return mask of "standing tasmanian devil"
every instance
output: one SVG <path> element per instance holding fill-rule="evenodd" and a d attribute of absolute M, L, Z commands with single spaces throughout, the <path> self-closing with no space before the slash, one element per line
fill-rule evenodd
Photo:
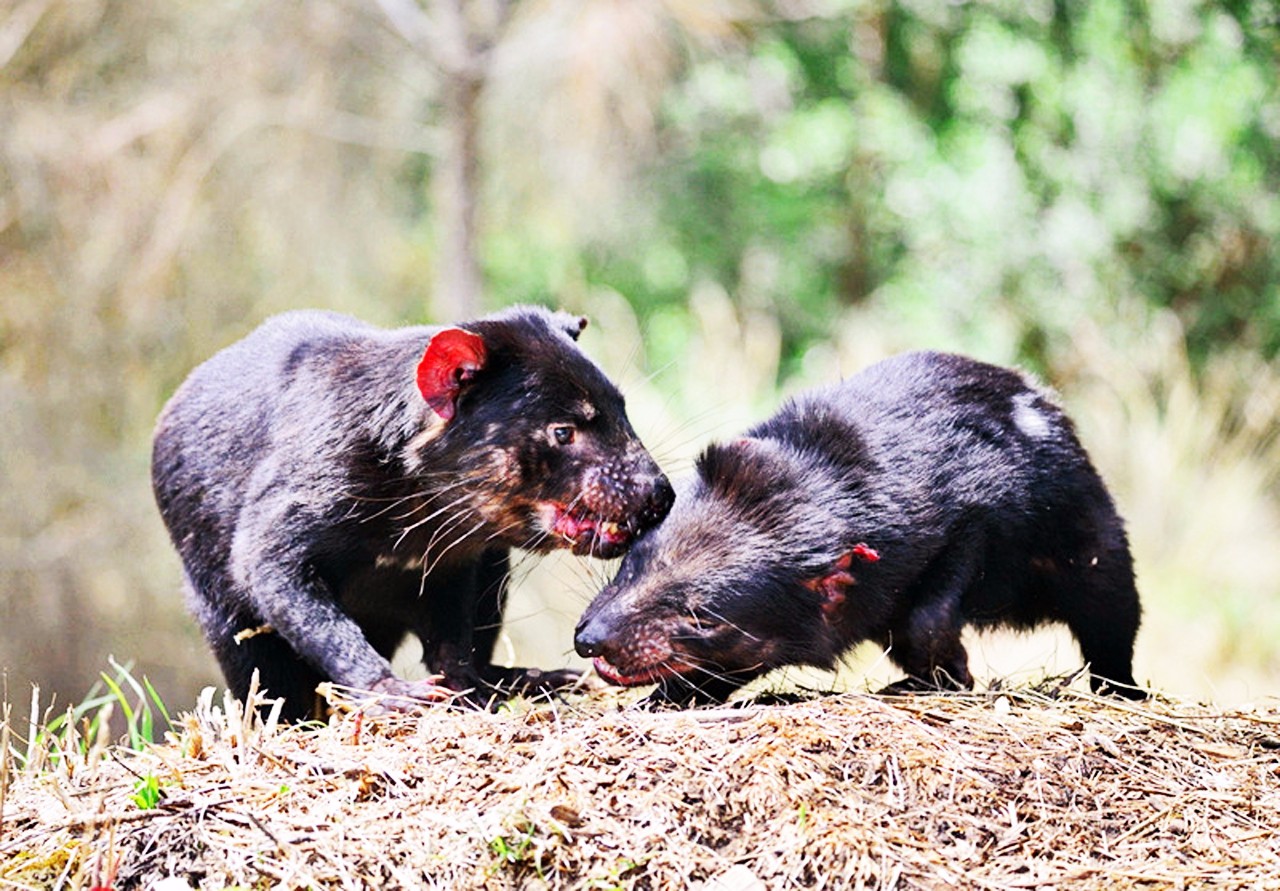
<path fill-rule="evenodd" d="M 1112 500 L 1060 408 L 1018 373 L 953 355 L 916 353 L 889 359 L 836 386 L 808 392 L 734 442 L 707 447 L 666 521 L 631 549 L 613 580 L 588 607 L 576 630 L 576 649 L 608 680 L 620 685 L 662 684 L 657 696 L 679 702 L 723 699 L 739 686 L 775 667 L 800 663 L 830 668 L 842 653 L 861 640 L 877 641 L 909 676 L 890 689 L 969 688 L 973 684 L 960 634 L 963 626 L 1028 628 L 1054 620 L 1067 624 L 1092 669 L 1092 687 L 1137 697 L 1130 663 L 1141 612 L 1126 537 Z"/>
<path fill-rule="evenodd" d="M 587 320 L 531 307 L 519 307 L 456 327 L 380 330 L 338 314 L 304 311 L 280 315 L 197 368 L 164 409 L 155 434 L 151 477 L 160 511 L 183 562 L 189 599 L 233 692 L 244 697 L 255 668 L 268 694 L 285 698 L 285 715 L 294 720 L 309 715 L 318 683 L 325 680 L 399 696 L 433 696 L 451 690 L 522 689 L 568 682 L 571 673 L 498 668 L 491 661 L 504 607 L 511 547 L 615 556 L 666 514 L 674 497 L 670 486 L 631 429 L 620 393 L 574 343 Z M 424 662 L 440 681 L 405 682 L 393 676 L 388 659 L 409 631 L 423 640 Z"/>

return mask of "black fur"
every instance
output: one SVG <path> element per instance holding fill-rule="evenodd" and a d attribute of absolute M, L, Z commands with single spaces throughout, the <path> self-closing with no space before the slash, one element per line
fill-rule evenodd
<path fill-rule="evenodd" d="M 337 314 L 308 311 L 280 315 L 197 368 L 164 409 L 155 432 L 152 473 L 156 501 L 183 563 L 190 603 L 234 693 L 244 697 L 255 668 L 267 693 L 285 698 L 288 718 L 308 716 L 319 681 L 409 695 L 430 693 L 430 684 L 396 681 L 387 660 L 409 631 L 423 639 L 425 665 L 453 689 L 475 689 L 482 699 L 487 685 L 518 685 L 539 680 L 537 672 L 494 667 L 490 661 L 504 609 L 510 547 L 616 556 L 640 532 L 659 521 L 671 504 L 672 490 L 629 426 L 621 394 L 573 342 L 586 320 L 523 306 L 454 328 L 381 330 Z M 542 681 L 565 681 L 564 673 L 541 677 Z M 242 637 L 262 625 L 270 632 Z"/>
<path fill-rule="evenodd" d="M 576 648 L 608 679 L 627 685 L 658 681 L 670 700 L 723 699 L 737 687 L 775 667 L 798 663 L 829 667 L 857 641 L 877 640 L 909 677 L 896 688 L 973 686 L 960 636 L 962 626 L 1028 628 L 1061 621 L 1072 630 L 1093 673 L 1092 685 L 1137 697 L 1130 664 L 1140 611 L 1127 539 L 1111 498 L 1062 412 L 1018 373 L 953 355 L 917 352 L 878 363 L 842 384 L 804 394 L 736 442 L 708 447 L 665 522 L 631 549 L 615 578 L 588 607 L 576 631 Z"/>

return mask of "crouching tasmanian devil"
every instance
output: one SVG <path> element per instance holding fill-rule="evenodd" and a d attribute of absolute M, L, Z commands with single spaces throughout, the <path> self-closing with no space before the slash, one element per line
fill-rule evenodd
<path fill-rule="evenodd" d="M 1062 411 L 1018 373 L 953 355 L 917 352 L 880 362 L 839 385 L 808 392 L 734 442 L 707 447 L 666 521 L 631 549 L 613 580 L 590 604 L 576 629 L 576 648 L 605 679 L 620 685 L 662 684 L 657 696 L 679 702 L 721 700 L 739 686 L 775 667 L 798 663 L 829 667 L 857 641 L 876 640 L 908 677 L 890 689 L 969 688 L 973 684 L 960 634 L 963 626 L 1028 628 L 1055 620 L 1070 628 L 1092 670 L 1092 686 L 1136 698 L 1130 660 L 1141 613 L 1126 536 L 1112 501 Z"/>
<path fill-rule="evenodd" d="M 531 307 L 520 307 L 454 327 L 381 330 L 337 314 L 302 310 L 276 317 L 197 368 L 165 407 L 155 432 L 152 471 L 155 498 L 184 566 L 189 601 L 234 693 L 244 697 L 256 668 L 267 694 L 284 698 L 288 718 L 306 718 L 322 680 L 400 696 L 432 696 L 450 690 L 516 689 L 567 682 L 573 675 L 500 668 L 490 663 L 505 604 L 510 547 L 614 557 L 668 512 L 673 490 L 632 431 L 620 393 L 574 343 L 587 320 Z M 407 682 L 393 676 L 388 659 L 409 631 L 423 640 L 424 662 L 439 680 Z"/>

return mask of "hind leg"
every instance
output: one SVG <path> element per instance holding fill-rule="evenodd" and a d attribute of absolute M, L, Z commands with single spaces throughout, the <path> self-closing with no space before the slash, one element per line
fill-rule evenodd
<path fill-rule="evenodd" d="M 1078 642 L 1084 659 L 1089 665 L 1093 692 L 1111 692 L 1130 699 L 1142 699 L 1147 694 L 1137 689 L 1132 670 L 1133 648 L 1140 620 L 1140 606 L 1129 555 L 1126 548 L 1091 554 L 1074 564 L 1080 567 L 1074 579 L 1068 578 L 1059 592 L 1059 612 Z"/>
<path fill-rule="evenodd" d="M 246 701 L 251 686 L 253 673 L 256 668 L 259 676 L 258 689 L 272 699 L 284 698 L 282 717 L 290 721 L 305 720 L 317 716 L 315 687 L 325 679 L 301 658 L 279 633 L 269 628 L 260 617 L 205 595 L 195 585 L 189 575 L 184 572 L 184 593 L 220 666 L 230 692 L 241 701 Z M 219 579 L 218 584 L 230 584 Z"/>
<path fill-rule="evenodd" d="M 1091 688 L 1096 692 L 1106 691 L 1133 699 L 1145 698 L 1145 693 L 1136 689 L 1132 668 L 1133 649 L 1141 613 L 1131 554 L 1122 522 L 1102 481 L 1084 458 L 1079 465 L 1054 471 L 1059 486 L 1052 501 L 1044 506 L 1035 537 L 1028 550 L 1032 575 L 1024 602 L 1038 604 L 1025 618 L 1032 624 L 1051 618 L 1063 621 L 1072 632 L 1091 671 Z"/>
<path fill-rule="evenodd" d="M 294 722 L 318 717 L 316 686 L 325 679 L 300 658 L 284 639 L 275 631 L 263 631 L 236 642 L 236 633 L 257 628 L 262 623 L 251 621 L 238 621 L 234 618 L 222 626 L 229 630 L 215 639 L 210 636 L 210 641 L 232 694 L 243 701 L 247 698 L 254 670 L 258 670 L 258 689 L 269 699 L 283 698 L 282 719 Z"/>

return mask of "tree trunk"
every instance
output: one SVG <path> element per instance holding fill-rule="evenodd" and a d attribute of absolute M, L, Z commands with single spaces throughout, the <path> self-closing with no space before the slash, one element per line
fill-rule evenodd
<path fill-rule="evenodd" d="M 481 104 L 486 85 L 493 48 L 498 42 L 513 10 L 510 0 L 431 0 L 424 9 L 418 0 L 377 0 L 393 28 L 444 77 L 439 112 L 439 129 L 444 137 L 433 169 L 431 191 L 436 252 L 435 256 L 433 308 L 438 321 L 459 321 L 479 315 L 483 302 L 483 281 L 478 254 L 477 223 L 480 199 L 479 139 Z"/>
<path fill-rule="evenodd" d="M 433 303 L 439 321 L 458 321 L 477 316 L 482 309 L 483 286 L 477 247 L 476 223 L 480 184 L 478 156 L 480 103 L 484 86 L 484 73 L 468 66 L 469 70 L 457 73 L 446 86 L 441 118 L 445 141 L 433 184 L 437 245 Z"/>

